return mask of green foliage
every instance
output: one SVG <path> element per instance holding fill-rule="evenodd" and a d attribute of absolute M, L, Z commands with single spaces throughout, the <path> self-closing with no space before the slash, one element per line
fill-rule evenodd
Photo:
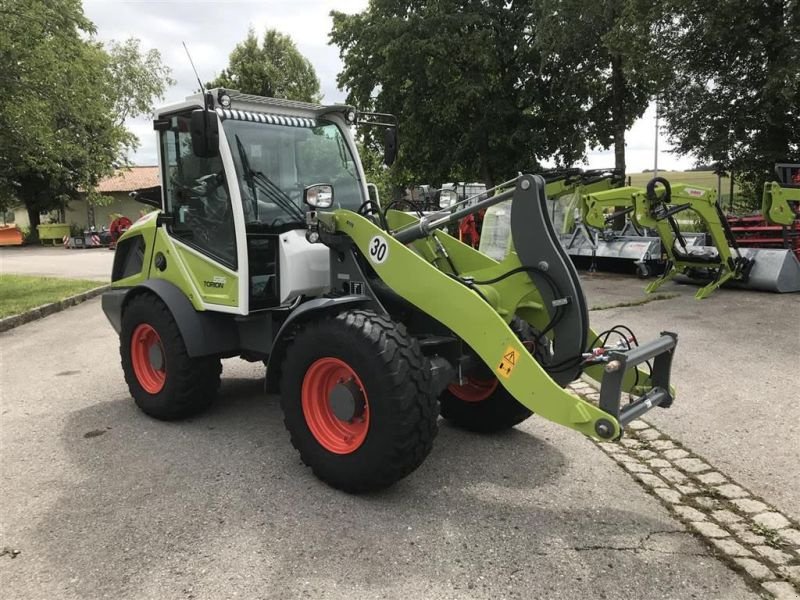
<path fill-rule="evenodd" d="M 161 56 L 158 50 L 152 49 L 145 52 L 141 50 L 139 39 L 129 38 L 122 43 L 112 42 L 108 45 L 110 84 L 116 92 L 115 103 L 115 111 L 118 123 L 123 123 L 126 119 L 152 114 L 154 99 L 163 99 L 165 88 L 176 84 L 170 75 L 171 70 L 161 62 Z"/>
<path fill-rule="evenodd" d="M 618 167 L 624 168 L 624 132 L 646 109 L 651 87 L 662 78 L 661 68 L 644 58 L 651 43 L 646 17 L 652 9 L 646 0 L 600 0 L 589 4 L 582 0 L 530 0 L 519 2 L 459 0 L 373 0 L 362 14 L 349 15 L 333 11 L 332 43 L 338 46 L 345 66 L 337 81 L 348 93 L 348 102 L 399 116 L 402 150 L 393 173 L 402 173 L 410 181 L 482 180 L 490 184 L 515 175 L 518 171 L 535 169 L 541 160 L 551 159 L 560 164 L 573 164 L 584 158 L 586 145 L 607 147 L 616 142 Z M 371 149 L 378 146 L 372 138 L 366 138 Z"/>
<path fill-rule="evenodd" d="M 532 3 L 534 7 L 532 26 L 536 29 L 535 42 L 540 51 L 545 73 L 566 70 L 568 77 L 548 78 L 543 82 L 550 87 L 548 101 L 579 117 L 581 132 L 590 145 L 605 148 L 615 146 L 615 167 L 625 172 L 625 132 L 644 112 L 652 95 L 666 76 L 662 61 L 652 60 L 656 40 L 651 37 L 650 23 L 656 4 L 651 0 L 598 0 L 592 3 L 581 0 L 542 0 Z M 560 136 L 574 135 L 570 121 L 562 118 L 547 123 Z M 535 63 L 528 68 L 535 75 L 537 71 Z"/>
<path fill-rule="evenodd" d="M 542 85 L 531 79 L 531 67 L 538 55 L 532 44 L 529 7 L 525 3 L 483 2 L 468 0 L 374 0 L 364 12 L 352 15 L 333 11 L 332 43 L 338 46 L 345 67 L 338 77 L 339 86 L 348 90 L 348 101 L 361 108 L 397 114 L 401 141 L 398 159 L 392 170 L 396 178 L 429 183 L 456 180 L 481 180 L 490 184 L 515 175 L 518 171 L 534 169 L 540 159 L 553 156 L 567 163 L 584 153 L 583 135 L 573 126 L 574 135 L 562 136 L 567 125 L 557 130 L 549 125 L 554 120 L 575 125 L 565 107 L 541 102 Z M 365 143 L 374 150 L 381 145 L 369 135 Z M 553 69 L 547 76 L 560 77 Z"/>
<path fill-rule="evenodd" d="M 168 80 L 156 53 L 139 54 L 138 43 L 134 40 L 112 46 L 110 54 L 93 38 L 94 26 L 83 14 L 80 0 L 0 0 L 0 13 L 3 23 L 0 33 L 0 79 L 3 83 L 3 92 L 0 96 L 0 198 L 16 198 L 26 204 L 33 232 L 39 222 L 39 213 L 63 207 L 83 190 L 92 191 L 100 179 L 112 173 L 116 163 L 125 162 L 126 151 L 136 146 L 136 138 L 123 127 L 122 118 L 144 113 L 154 97 L 161 95 Z M 133 81 L 122 81 L 130 75 Z"/>
<path fill-rule="evenodd" d="M 367 183 L 375 184 L 378 190 L 380 201 L 384 207 L 388 205 L 388 202 L 395 198 L 395 192 L 397 185 L 391 177 L 392 171 L 383 164 L 383 157 L 381 152 L 362 143 L 363 144 L 359 144 L 358 151 L 365 174 Z"/>
<path fill-rule="evenodd" d="M 663 113 L 667 120 L 666 128 L 678 153 L 693 153 L 700 161 L 721 163 L 737 175 L 757 199 L 764 180 L 772 174 L 773 163 L 783 161 L 800 161 L 800 9 L 797 0 L 721 0 L 711 3 L 701 0 L 670 0 L 664 3 L 664 17 L 657 25 L 662 32 L 660 45 L 675 74 L 663 97 Z"/>
<path fill-rule="evenodd" d="M 309 102 L 320 102 L 321 98 L 320 84 L 312 65 L 299 51 L 290 37 L 274 30 L 267 30 L 260 45 L 253 29 L 249 29 L 247 38 L 236 46 L 229 58 L 229 65 L 212 81 L 206 84 L 209 88 L 221 87 L 238 90 L 244 93 Z"/>

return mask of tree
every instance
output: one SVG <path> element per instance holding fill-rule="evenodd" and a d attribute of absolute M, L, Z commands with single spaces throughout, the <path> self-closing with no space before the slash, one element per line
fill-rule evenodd
<path fill-rule="evenodd" d="M 532 28 L 530 7 L 524 2 L 457 0 L 373 0 L 365 11 L 352 15 L 333 11 L 332 43 L 338 46 L 345 67 L 338 77 L 339 88 L 347 89 L 349 102 L 359 107 L 398 115 L 401 146 L 393 177 L 400 173 L 410 181 L 429 183 L 479 179 L 490 185 L 516 175 L 518 171 L 535 169 L 539 160 L 555 156 L 560 161 L 571 162 L 584 154 L 584 136 L 572 119 L 570 97 L 559 104 L 544 102 L 542 94 L 557 87 L 562 78 L 559 71 L 543 64 L 541 74 L 533 41 L 536 31 Z M 371 135 L 366 136 L 367 145 L 376 145 Z M 533 73 L 530 64 L 538 65 Z"/>
<path fill-rule="evenodd" d="M 382 153 L 364 144 L 359 144 L 358 151 L 362 166 L 368 183 L 375 184 L 384 207 L 393 199 L 396 184 L 391 180 L 390 171 L 383 163 Z"/>
<path fill-rule="evenodd" d="M 676 74 L 663 98 L 662 110 L 667 122 L 666 129 L 677 152 L 694 154 L 699 161 L 722 164 L 733 171 L 752 190 L 760 190 L 764 180 L 771 174 L 774 162 L 800 160 L 800 13 L 797 0 L 720 0 L 711 4 L 701 0 L 668 0 L 662 26 L 663 32 L 661 47 Z"/>
<path fill-rule="evenodd" d="M 229 57 L 229 65 L 212 81 L 206 84 L 208 88 L 222 87 L 236 90 L 249 94 L 317 103 L 321 100 L 320 84 L 312 65 L 299 51 L 290 37 L 274 30 L 266 30 L 260 47 L 254 30 L 250 28 L 247 38 L 236 46 Z"/>
<path fill-rule="evenodd" d="M 114 83 L 114 73 L 130 72 L 138 58 L 131 52 L 111 58 L 102 45 L 93 39 L 94 26 L 83 14 L 80 0 L 0 0 L 0 11 L 4 25 L 0 32 L 0 53 L 5 57 L 0 66 L 0 79 L 3 83 L 3 92 L 0 96 L 0 198 L 16 197 L 25 204 L 34 236 L 41 212 L 61 208 L 84 192 L 90 200 L 97 197 L 94 189 L 101 178 L 113 173 L 115 165 L 125 162 L 126 152 L 137 144 L 136 138 L 124 128 L 120 115 L 121 106 L 132 105 L 132 115 L 142 111 L 145 97 L 152 100 L 153 88 L 133 86 L 121 89 Z"/>
<path fill-rule="evenodd" d="M 654 40 L 651 36 L 651 20 L 659 4 L 650 0 L 598 0 L 592 3 L 581 0 L 541 0 L 535 3 L 535 25 L 539 33 L 535 39 L 546 63 L 554 63 L 551 68 L 567 69 L 570 75 L 563 89 L 557 90 L 561 96 L 579 99 L 582 126 L 590 145 L 605 148 L 614 146 L 615 168 L 624 173 L 626 169 L 625 150 L 625 133 L 643 113 L 663 82 L 666 70 L 663 61 L 655 59 Z M 560 102 L 555 96 L 551 101 Z"/>
<path fill-rule="evenodd" d="M 152 114 L 154 99 L 162 99 L 166 88 L 175 84 L 171 76 L 171 70 L 162 63 L 160 52 L 156 49 L 141 51 L 140 40 L 132 37 L 121 43 L 112 42 L 108 45 L 110 84 L 116 92 L 115 109 L 118 123 L 124 123 L 126 119 Z"/>

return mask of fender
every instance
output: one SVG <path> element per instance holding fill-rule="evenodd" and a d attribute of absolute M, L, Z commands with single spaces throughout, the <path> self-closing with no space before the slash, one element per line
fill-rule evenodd
<path fill-rule="evenodd" d="M 196 357 L 215 355 L 231 356 L 238 354 L 240 345 L 237 329 L 232 323 L 230 316 L 219 313 L 197 311 L 179 288 L 166 280 L 150 279 L 135 287 L 114 289 L 102 294 L 102 308 L 115 330 L 119 333 L 121 329 L 121 321 L 126 303 L 137 294 L 145 292 L 151 293 L 159 297 L 171 313 L 180 331 L 189 356 Z"/>
<path fill-rule="evenodd" d="M 318 298 L 305 302 L 291 312 L 280 328 L 273 341 L 273 345 L 267 363 L 266 388 L 267 392 L 277 393 L 281 364 L 285 355 L 286 348 L 291 340 L 291 332 L 295 326 L 313 316 L 317 316 L 321 313 L 326 313 L 338 311 L 344 308 L 352 308 L 360 306 L 375 308 L 380 308 L 374 300 L 365 295 L 348 295 L 334 298 Z M 380 313 L 384 312 L 381 308 Z"/>

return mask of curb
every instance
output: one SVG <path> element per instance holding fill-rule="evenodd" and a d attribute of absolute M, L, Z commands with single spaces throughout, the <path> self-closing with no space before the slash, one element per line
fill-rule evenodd
<path fill-rule="evenodd" d="M 741 485 L 683 444 L 671 438 L 648 422 L 639 419 L 629 424 L 626 434 L 619 442 L 593 442 L 612 459 L 692 533 L 710 547 L 714 555 L 734 570 L 760 595 L 778 600 L 800 600 L 800 523 Z M 589 401 L 597 401 L 600 395 L 590 384 L 581 381 L 571 384 L 571 390 Z"/>
<path fill-rule="evenodd" d="M 110 284 L 105 284 L 76 295 L 68 297 L 58 301 L 40 306 L 19 314 L 0 319 L 0 333 L 4 332 L 24 324 L 62 311 L 70 307 L 91 299 L 99 295 L 110 288 Z"/>

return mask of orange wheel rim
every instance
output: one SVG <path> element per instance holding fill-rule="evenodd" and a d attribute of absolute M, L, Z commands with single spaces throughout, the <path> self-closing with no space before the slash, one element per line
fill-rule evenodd
<path fill-rule="evenodd" d="M 497 378 L 485 379 L 481 379 L 471 376 L 467 376 L 463 385 L 452 384 L 448 385 L 448 390 L 455 396 L 464 402 L 475 403 L 483 401 L 490 397 L 497 387 L 499 382 Z"/>
<path fill-rule="evenodd" d="M 131 340 L 131 346 L 130 351 L 133 370 L 139 384 L 148 394 L 157 394 L 163 389 L 166 378 L 166 372 L 165 368 L 166 362 L 164 349 L 159 334 L 151 325 L 142 323 L 138 325 L 134 330 Z"/>
<path fill-rule="evenodd" d="M 357 450 L 363 443 L 368 433 L 370 417 L 369 405 L 363 384 L 353 369 L 343 361 L 329 356 L 315 361 L 307 370 L 302 383 L 301 392 L 302 409 L 307 426 L 314 437 L 326 450 L 336 454 L 349 454 Z M 353 404 L 349 417 L 344 419 L 340 408 L 338 416 L 333 404 L 337 395 L 347 397 L 348 393 L 352 396 Z"/>

